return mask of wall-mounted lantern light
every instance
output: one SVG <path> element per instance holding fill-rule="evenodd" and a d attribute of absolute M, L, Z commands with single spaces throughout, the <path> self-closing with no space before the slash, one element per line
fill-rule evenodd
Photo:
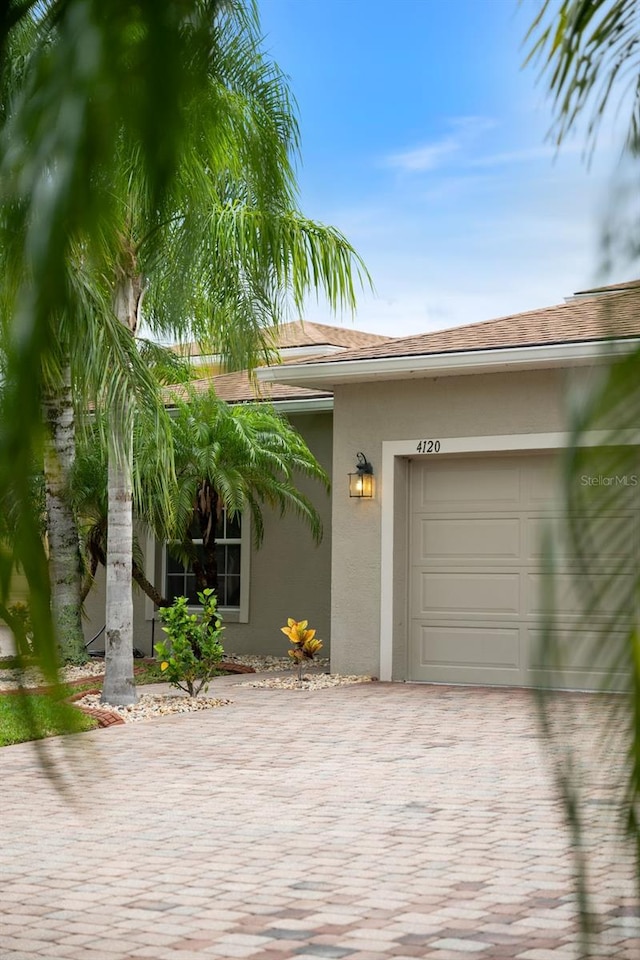
<path fill-rule="evenodd" d="M 371 463 L 369 463 L 363 453 L 358 452 L 356 456 L 356 472 L 348 474 L 349 480 L 349 496 L 353 498 L 373 498 L 373 471 Z"/>

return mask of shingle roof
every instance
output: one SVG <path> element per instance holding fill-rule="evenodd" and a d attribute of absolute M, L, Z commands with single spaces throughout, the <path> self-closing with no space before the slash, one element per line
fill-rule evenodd
<path fill-rule="evenodd" d="M 632 289 L 640 287 L 640 279 L 604 286 L 596 287 L 581 291 L 577 291 L 573 296 L 580 297 L 598 294 L 603 294 L 614 293 L 618 291 Z"/>
<path fill-rule="evenodd" d="M 640 336 L 640 284 L 607 295 L 572 299 L 566 303 L 491 320 L 419 335 L 393 339 L 356 350 L 315 358 L 314 363 L 340 363 L 352 360 L 425 355 L 455 352 L 544 345 L 601 340 L 611 336 L 626 338 Z"/>
<path fill-rule="evenodd" d="M 357 330 L 352 327 L 323 324 L 299 321 L 295 321 L 280 326 L 278 330 L 277 342 L 280 349 L 295 347 L 312 346 L 335 346 L 347 349 L 355 349 L 376 343 L 384 342 L 389 338 L 385 336 Z"/>
<path fill-rule="evenodd" d="M 190 381 L 189 386 L 198 393 L 203 393 L 213 387 L 218 397 L 230 403 L 254 402 L 258 400 L 267 401 L 298 400 L 331 397 L 332 394 L 322 390 L 305 388 L 280 384 L 261 384 L 252 381 L 246 371 L 239 371 Z M 186 390 L 178 385 L 165 388 L 164 394 L 169 406 L 173 397 L 186 398 Z"/>
<path fill-rule="evenodd" d="M 274 337 L 277 347 L 281 349 L 300 347 L 339 347 L 345 349 L 356 349 L 379 342 L 385 342 L 389 337 L 357 330 L 352 326 L 335 326 L 299 320 L 279 325 Z M 203 351 L 198 343 L 188 343 L 171 348 L 182 355 L 194 357 L 202 355 Z"/>

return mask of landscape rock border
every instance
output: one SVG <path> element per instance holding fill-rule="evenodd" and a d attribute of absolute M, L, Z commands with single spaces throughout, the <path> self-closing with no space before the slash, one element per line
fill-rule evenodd
<path fill-rule="evenodd" d="M 96 717 L 102 727 L 113 723 L 134 723 L 163 716 L 190 713 L 222 707 L 233 703 L 229 699 L 218 697 L 213 698 L 205 696 L 191 697 L 178 694 L 142 694 L 134 705 L 121 707 L 109 704 L 103 704 L 100 700 L 100 691 L 83 693 L 73 705 L 92 716 Z M 108 723 L 100 723 L 103 714 L 118 718 Z"/>
<path fill-rule="evenodd" d="M 100 696 L 102 691 L 98 688 L 90 690 L 78 691 L 66 699 L 71 704 L 87 715 L 94 718 L 98 722 L 98 726 L 102 728 L 118 724 L 123 724 L 125 721 L 116 711 L 106 708 L 94 706 L 87 706 L 78 702 L 88 695 Z M 79 683 L 84 681 L 75 681 Z"/>

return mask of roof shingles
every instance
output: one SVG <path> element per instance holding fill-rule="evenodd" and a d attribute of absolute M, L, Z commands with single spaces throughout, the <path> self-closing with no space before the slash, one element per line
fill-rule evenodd
<path fill-rule="evenodd" d="M 189 388 L 198 393 L 204 393 L 213 388 L 219 398 L 229 403 L 244 403 L 260 401 L 274 402 L 286 400 L 297 400 L 318 399 L 332 395 L 323 390 L 276 384 L 261 384 L 251 379 L 246 371 L 239 371 L 190 381 Z M 179 385 L 166 387 L 164 393 L 168 405 L 175 398 L 183 400 L 187 398 L 187 390 Z"/>
<path fill-rule="evenodd" d="M 341 362 L 379 358 L 427 355 L 454 352 L 533 346 L 601 340 L 611 337 L 624 338 L 640 337 L 640 286 L 601 296 L 572 300 L 562 304 L 487 321 L 409 337 L 392 339 L 366 347 L 313 359 L 314 363 Z"/>
<path fill-rule="evenodd" d="M 326 349 L 339 347 L 330 354 L 334 358 L 347 350 L 359 349 L 388 341 L 388 337 L 348 328 L 308 322 L 297 321 L 280 325 L 275 335 L 279 348 L 314 347 L 313 358 L 326 355 Z M 197 392 L 205 392 L 213 387 L 220 398 L 230 403 L 242 403 L 258 401 L 271 401 L 319 399 L 332 396 L 326 391 L 279 384 L 262 384 L 251 378 L 245 370 L 223 374 L 214 374 L 190 382 L 190 387 Z M 173 398 L 186 399 L 186 389 L 177 385 L 165 388 L 166 402 L 171 404 Z M 175 348 L 178 352 L 192 357 L 200 355 L 199 344 L 192 343 Z M 308 361 L 312 358 L 308 355 L 304 358 Z"/>
<path fill-rule="evenodd" d="M 358 330 L 353 327 L 329 325 L 298 320 L 278 325 L 274 330 L 272 338 L 278 349 L 283 350 L 292 348 L 319 347 L 350 349 L 356 349 L 377 343 L 386 341 L 388 337 Z M 210 348 L 204 349 L 196 342 L 173 346 L 174 351 L 184 356 L 195 357 L 210 355 Z"/>

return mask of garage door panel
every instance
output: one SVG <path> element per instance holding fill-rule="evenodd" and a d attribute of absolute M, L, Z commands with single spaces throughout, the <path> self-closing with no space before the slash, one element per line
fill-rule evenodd
<path fill-rule="evenodd" d="M 520 645 L 518 628 L 507 628 L 486 626 L 481 628 L 466 626 L 462 628 L 445 625 L 423 623 L 415 628 L 411 646 L 416 660 L 412 667 L 414 671 L 428 671 L 434 681 L 471 683 L 476 682 L 496 682 L 490 678 L 499 675 L 504 683 L 516 683 L 520 672 Z"/>
<path fill-rule="evenodd" d="M 563 626 L 554 633 L 553 660 L 548 656 L 544 647 L 542 630 L 536 626 L 529 631 L 530 643 L 530 682 L 583 689 L 588 689 L 607 681 L 614 690 L 625 689 L 628 681 L 628 672 L 622 669 L 612 673 L 611 666 L 615 655 L 621 664 L 626 660 L 625 649 L 629 635 L 619 631 L 607 631 L 606 649 L 603 643 L 602 632 L 595 630 L 589 631 Z"/>
<path fill-rule="evenodd" d="M 496 464 L 489 460 L 465 463 L 463 470 L 458 460 L 447 461 L 432 461 L 432 469 L 415 472 L 417 479 L 413 487 L 413 506 L 416 511 L 426 508 L 433 513 L 441 511 L 450 512 L 453 508 L 457 511 L 474 512 L 480 509 L 509 509 L 520 502 L 521 494 L 520 486 L 521 478 L 519 466 L 512 464 Z"/>
<path fill-rule="evenodd" d="M 467 517 L 417 518 L 414 522 L 417 526 L 417 534 L 414 538 L 414 551 L 413 562 L 439 565 L 443 560 L 468 562 L 469 557 L 488 561 L 492 559 L 509 560 L 516 560 L 520 557 L 521 523 L 518 517 L 503 518 Z"/>
<path fill-rule="evenodd" d="M 624 622 L 610 623 L 621 602 L 633 610 L 633 590 L 640 543 L 640 514 L 637 501 L 619 500 L 604 518 L 575 521 L 585 538 L 584 552 L 594 573 L 588 582 L 575 580 L 580 573 L 578 553 L 563 531 L 555 455 L 529 455 L 474 457 L 413 463 L 411 475 L 410 624 L 409 678 L 445 682 L 530 685 L 540 683 L 587 689 L 597 688 L 605 675 L 599 626 L 607 630 L 607 663 L 611 655 L 611 643 L 623 642 Z M 542 573 L 547 530 L 551 532 L 555 551 L 554 608 L 560 639 L 558 659 L 553 675 L 540 645 L 541 625 L 547 601 Z M 594 614 L 584 630 L 584 596 L 594 600 Z M 622 671 L 613 688 L 625 686 Z"/>
<path fill-rule="evenodd" d="M 554 459 L 547 456 L 534 455 L 527 457 L 523 464 L 524 479 L 521 505 L 525 510 L 548 509 L 556 508 L 558 503 L 559 475 Z"/>
<path fill-rule="evenodd" d="M 583 589 L 573 573 L 556 573 L 553 578 L 553 607 L 557 617 L 582 617 L 584 613 L 584 601 L 586 596 L 593 605 L 592 617 L 606 617 L 612 614 L 624 603 L 628 602 L 634 590 L 635 578 L 629 573 L 612 572 L 592 576 L 588 582 L 583 581 Z M 527 612 L 538 619 L 549 607 L 550 594 L 540 573 L 529 573 L 527 579 Z"/>
<path fill-rule="evenodd" d="M 587 527 L 586 520 L 580 517 L 575 517 L 576 529 L 580 539 L 578 550 L 574 538 L 570 537 L 561 517 L 531 516 L 524 520 L 524 541 L 526 545 L 526 559 L 538 563 L 542 562 L 547 544 L 552 543 L 555 562 L 577 562 L 579 558 L 598 561 L 603 563 L 608 560 L 618 562 L 621 556 L 631 557 L 640 537 L 637 517 L 631 513 L 604 516 L 595 520 L 590 519 Z"/>
<path fill-rule="evenodd" d="M 422 617 L 437 613 L 443 616 L 457 617 L 484 616 L 517 616 L 520 611 L 520 576 L 516 573 L 492 573 L 451 571 L 442 573 L 430 570 L 424 571 L 414 572 L 412 596 L 413 602 L 412 617 Z"/>

